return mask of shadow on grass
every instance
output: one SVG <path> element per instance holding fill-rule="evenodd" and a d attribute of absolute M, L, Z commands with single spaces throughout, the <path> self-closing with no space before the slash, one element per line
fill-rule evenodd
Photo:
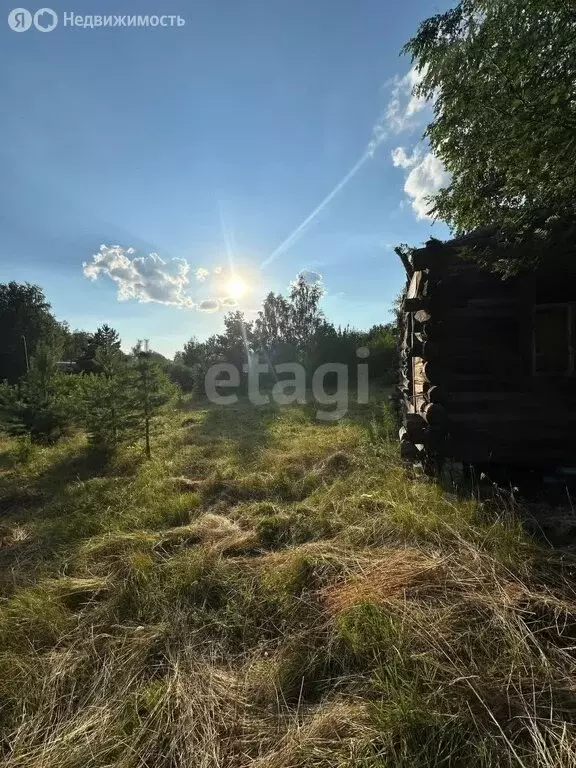
<path fill-rule="evenodd" d="M 254 405 L 246 398 L 233 405 L 227 406 L 221 406 L 211 405 L 204 419 L 200 424 L 199 430 L 195 431 L 194 441 L 201 444 L 204 440 L 211 442 L 219 440 L 235 442 L 237 455 L 240 459 L 248 462 L 253 460 L 263 448 L 269 444 L 272 438 L 271 431 L 271 426 L 279 416 L 279 407 L 273 404 L 258 406 Z"/>
<path fill-rule="evenodd" d="M 7 478 L 0 488 L 0 515 L 5 522 L 13 523 L 43 521 L 47 514 L 47 507 L 54 498 L 60 495 L 67 486 L 78 481 L 83 482 L 98 477 L 109 476 L 112 472 L 117 473 L 109 455 L 104 452 L 85 446 L 77 452 L 66 454 L 38 474 L 31 476 L 24 473 Z"/>

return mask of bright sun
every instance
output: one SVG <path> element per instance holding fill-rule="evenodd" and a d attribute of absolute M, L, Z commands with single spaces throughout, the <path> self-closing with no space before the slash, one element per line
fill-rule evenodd
<path fill-rule="evenodd" d="M 245 282 L 241 279 L 237 277 L 233 277 L 227 284 L 227 291 L 229 295 L 233 298 L 237 299 L 241 297 L 245 294 L 247 290 L 247 286 Z"/>

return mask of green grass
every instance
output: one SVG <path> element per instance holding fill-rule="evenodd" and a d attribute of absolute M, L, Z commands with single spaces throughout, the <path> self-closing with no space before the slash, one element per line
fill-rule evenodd
<path fill-rule="evenodd" d="M 138 446 L 128 446 L 112 461 L 91 455 L 82 434 L 51 447 L 31 447 L 4 437 L 0 442 L 0 747 L 3 765 L 16 768 L 176 767 L 229 768 L 415 768 L 433 766 L 576 766 L 576 601 L 572 585 L 576 564 L 569 554 L 544 548 L 524 532 L 521 509 L 505 498 L 499 506 L 447 493 L 398 462 L 392 419 L 381 399 L 356 409 L 338 423 L 316 422 L 310 406 L 255 409 L 246 402 L 224 409 L 198 405 L 165 415 L 156 430 L 153 459 L 145 462 Z"/>

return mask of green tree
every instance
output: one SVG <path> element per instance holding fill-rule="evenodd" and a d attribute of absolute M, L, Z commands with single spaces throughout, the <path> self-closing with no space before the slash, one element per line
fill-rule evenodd
<path fill-rule="evenodd" d="M 561 0 L 462 0 L 453 9 L 424 20 L 415 36 L 405 46 L 423 77 L 418 93 L 434 102 L 434 117 L 426 132 L 432 148 L 451 175 L 451 183 L 432 200 L 435 213 L 459 233 L 484 225 L 497 225 L 513 243 L 551 230 L 555 232 L 576 218 L 576 166 L 573 159 L 576 142 L 576 16 L 573 3 Z"/>
<path fill-rule="evenodd" d="M 134 351 L 134 368 L 136 375 L 134 379 L 133 397 L 134 411 L 134 420 L 136 428 L 143 427 L 146 457 L 151 458 L 150 428 L 152 419 L 157 416 L 162 406 L 177 394 L 177 388 L 169 379 L 166 373 L 150 351 L 143 350 L 139 344 Z"/>
<path fill-rule="evenodd" d="M 225 314 L 224 318 L 225 332 L 217 336 L 217 344 L 219 356 L 228 362 L 232 363 L 241 371 L 244 364 L 247 363 L 249 355 L 253 342 L 253 331 L 252 324 L 246 321 L 244 314 L 240 311 L 236 311 Z"/>
<path fill-rule="evenodd" d="M 308 342 L 322 325 L 324 320 L 323 313 L 318 306 L 323 294 L 323 288 L 319 285 L 308 282 L 303 275 L 300 275 L 291 287 L 290 298 L 290 312 L 289 341 L 295 345 L 298 350 L 303 350 Z"/>
<path fill-rule="evenodd" d="M 184 392 L 191 392 L 195 389 L 196 377 L 195 371 L 194 369 L 175 359 L 168 369 L 167 373 L 171 381 L 179 387 Z"/>
<path fill-rule="evenodd" d="M 301 274 L 293 284 L 288 299 L 279 294 L 270 293 L 266 298 L 255 322 L 253 340 L 255 348 L 265 353 L 271 362 L 289 361 L 302 356 L 305 349 L 325 321 L 319 306 L 323 291 L 320 285 L 310 283 Z"/>
<path fill-rule="evenodd" d="M 204 345 L 193 336 L 186 343 L 182 352 L 175 353 L 175 362 L 181 363 L 191 368 L 203 362 L 205 350 Z"/>
<path fill-rule="evenodd" d="M 58 372 L 57 363 L 58 353 L 44 341 L 37 345 L 35 355 L 30 359 L 30 371 L 14 386 L 5 381 L 0 390 L 0 424 L 11 434 L 28 434 L 34 442 L 52 442 L 65 433 L 74 423 L 79 416 L 80 396 L 79 378 Z"/>
<path fill-rule="evenodd" d="M 94 366 L 100 373 L 82 376 L 83 390 L 83 421 L 88 431 L 91 443 L 96 447 L 109 451 L 113 451 L 130 430 L 133 410 L 132 396 L 133 397 L 134 378 L 125 358 L 117 347 L 111 346 L 101 346 L 95 351 Z"/>
<path fill-rule="evenodd" d="M 112 355 L 118 358 L 122 357 L 121 349 L 121 340 L 118 332 L 107 324 L 103 324 L 97 330 L 89 339 L 82 356 L 79 361 L 79 368 L 84 371 L 90 373 L 104 372 L 99 358 L 110 360 Z"/>
<path fill-rule="evenodd" d="M 67 324 L 63 323 L 65 333 L 63 342 L 62 355 L 62 359 L 66 361 L 78 361 L 83 358 L 92 339 L 93 335 L 87 331 L 79 330 L 70 331 Z"/>
<path fill-rule="evenodd" d="M 13 383 L 25 374 L 29 366 L 29 361 L 35 353 L 37 344 L 42 340 L 57 349 L 63 338 L 65 332 L 50 312 L 50 305 L 46 300 L 44 293 L 38 286 L 27 283 L 20 284 L 13 281 L 6 284 L 0 284 L 0 380 L 5 379 Z"/>
<path fill-rule="evenodd" d="M 290 328 L 290 306 L 287 300 L 281 295 L 270 292 L 266 297 L 256 319 L 254 328 L 255 340 L 258 347 L 271 353 L 278 346 L 289 342 Z"/>

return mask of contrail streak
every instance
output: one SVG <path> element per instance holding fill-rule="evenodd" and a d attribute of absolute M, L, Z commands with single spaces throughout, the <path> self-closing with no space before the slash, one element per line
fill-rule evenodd
<path fill-rule="evenodd" d="M 369 160 L 373 157 L 375 151 L 384 139 L 386 137 L 384 133 L 380 133 L 369 143 L 368 148 L 356 163 L 336 185 L 332 190 L 308 216 L 302 222 L 260 265 L 261 269 L 267 266 L 285 252 L 302 236 L 309 225 L 358 172 L 365 164 Z"/>

